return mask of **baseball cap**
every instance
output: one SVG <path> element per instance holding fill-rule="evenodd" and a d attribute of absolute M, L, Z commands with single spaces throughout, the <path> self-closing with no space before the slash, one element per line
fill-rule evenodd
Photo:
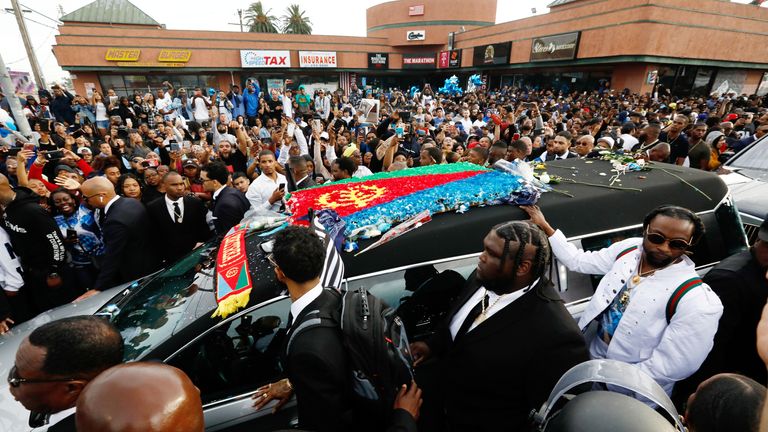
<path fill-rule="evenodd" d="M 768 242 L 768 215 L 766 215 L 766 217 L 760 226 L 759 232 L 758 233 L 758 237 L 761 241 Z"/>
<path fill-rule="evenodd" d="M 726 116 L 726 120 L 729 121 L 734 121 L 739 118 L 739 115 L 735 113 L 731 113 Z"/>
<path fill-rule="evenodd" d="M 184 167 L 191 166 L 198 167 L 198 163 L 191 159 L 189 159 L 185 161 L 182 166 Z"/>
<path fill-rule="evenodd" d="M 92 154 L 92 152 L 90 148 L 86 147 L 79 147 L 76 152 L 79 154 L 82 154 L 87 153 Z"/>
<path fill-rule="evenodd" d="M 320 137 L 322 139 L 329 140 L 329 135 L 328 133 L 324 131 L 325 132 L 321 132 Z"/>

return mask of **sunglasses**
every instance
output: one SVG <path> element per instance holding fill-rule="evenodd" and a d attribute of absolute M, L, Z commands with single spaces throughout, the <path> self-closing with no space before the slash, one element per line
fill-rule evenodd
<path fill-rule="evenodd" d="M 657 233 L 651 233 L 646 230 L 645 237 L 650 243 L 657 245 L 661 245 L 667 243 L 671 249 L 673 249 L 681 251 L 691 247 L 691 243 L 685 241 L 680 239 L 669 239 L 662 235 Z"/>
<path fill-rule="evenodd" d="M 273 267 L 278 267 L 278 265 L 274 259 L 274 255 L 273 253 L 269 253 L 267 256 L 267 259 Z"/>
<path fill-rule="evenodd" d="M 69 378 L 47 379 L 28 379 L 20 377 L 17 372 L 17 367 L 14 365 L 9 372 L 7 379 L 7 381 L 10 387 L 17 388 L 24 383 L 30 384 L 41 383 L 60 382 L 64 382 L 75 381 L 75 378 Z"/>

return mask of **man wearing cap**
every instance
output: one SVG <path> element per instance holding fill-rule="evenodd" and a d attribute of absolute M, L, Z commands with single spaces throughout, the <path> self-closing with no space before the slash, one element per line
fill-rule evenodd
<path fill-rule="evenodd" d="M 298 92 L 295 98 L 295 102 L 298 107 L 298 111 L 302 114 L 306 114 L 310 113 L 311 108 L 310 107 L 312 101 L 311 96 L 307 95 L 306 90 L 304 85 L 299 85 Z"/>
<path fill-rule="evenodd" d="M 675 392 L 681 402 L 694 391 L 700 382 L 718 373 L 740 373 L 764 384 L 768 378 L 765 366 L 758 355 L 756 348 L 756 336 L 755 329 L 760 319 L 762 310 L 768 299 L 768 214 L 760 227 L 757 239 L 749 249 L 726 258 L 709 271 L 703 279 L 719 297 L 723 305 L 723 313 L 714 341 L 714 346 L 698 372 L 679 385 Z"/>
<path fill-rule="evenodd" d="M 89 164 L 93 161 L 93 153 L 90 148 L 86 147 L 81 147 L 79 148 L 78 148 L 76 153 L 86 162 Z"/>

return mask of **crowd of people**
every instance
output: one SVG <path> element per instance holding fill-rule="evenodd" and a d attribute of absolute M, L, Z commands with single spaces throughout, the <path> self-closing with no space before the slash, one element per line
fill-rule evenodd
<path fill-rule="evenodd" d="M 313 185 L 415 167 L 461 162 L 490 166 L 500 160 L 542 161 L 600 157 L 601 151 L 619 152 L 655 162 L 716 171 L 722 162 L 768 132 L 768 98 L 733 94 L 675 98 L 670 94 L 641 95 L 607 89 L 567 93 L 541 89 L 481 89 L 458 96 L 440 94 L 427 85 L 418 91 L 351 88 L 350 92 L 273 89 L 263 93 L 258 83 L 249 80 L 242 91 L 237 84 L 226 90 L 176 88 L 169 82 L 149 94 L 118 95 L 113 89 L 84 98 L 58 86 L 25 99 L 22 119 L 0 108 L 0 206 L 2 210 L 0 285 L 0 334 L 48 309 L 136 279 L 174 262 L 201 244 L 224 235 L 249 212 L 286 211 L 285 194 Z M 720 372 L 740 372 L 753 381 L 759 407 L 765 397 L 766 375 L 752 336 L 767 296 L 768 226 L 763 228 L 755 245 L 736 262 L 725 261 L 702 282 L 685 252 L 703 235 L 701 220 L 688 210 L 672 207 L 657 209 L 643 222 L 645 234 L 592 254 L 575 250 L 535 207 L 527 207 L 532 220 L 492 228 L 486 239 L 477 272 L 445 327 L 430 340 L 412 345 L 416 367 L 427 368 L 421 430 L 521 430 L 558 378 L 568 367 L 590 358 L 614 359 L 637 365 L 666 391 L 684 399 L 695 391 L 700 404 L 721 394 L 702 397 L 702 388 L 721 381 Z M 344 411 L 326 372 L 309 378 L 294 365 L 285 380 L 256 391 L 257 406 L 297 394 L 302 429 L 339 430 Z M 77 397 L 86 383 L 119 362 L 114 352 L 103 363 L 74 370 L 53 370 L 48 362 L 18 367 L 19 392 L 24 376 L 75 377 L 81 385 L 56 407 L 43 407 L 49 413 L 78 405 L 77 422 L 98 424 L 87 412 L 106 408 L 99 405 L 120 379 L 143 370 L 117 369 L 101 379 L 91 398 Z M 543 272 L 553 255 L 575 272 L 606 275 L 578 324 L 570 319 Z M 290 267 L 307 262 L 274 254 L 274 265 L 298 307 L 294 316 L 322 297 L 314 273 Z M 414 383 L 402 390 L 395 405 L 401 409 L 390 430 L 415 430 L 422 392 Z M 698 281 L 672 317 L 664 316 L 666 300 L 632 290 L 638 285 L 675 287 L 691 280 Z M 472 335 L 485 319 L 504 323 L 529 313 L 533 328 L 506 326 L 479 344 Z M 24 359 L 65 341 L 61 328 L 46 337 L 27 338 Z M 511 337 L 546 353 L 546 361 L 502 349 Z M 756 287 L 748 300 L 728 294 L 735 273 Z M 302 253 L 311 254 L 311 233 L 296 232 L 283 241 L 300 241 Z M 484 368 L 491 364 L 520 372 L 492 379 Z M 330 348 L 308 345 L 308 358 L 321 361 Z M 34 132 L 30 137 L 18 132 L 20 122 L 28 122 Z M 737 391 L 732 375 L 717 391 Z M 109 329 L 102 329 L 103 341 L 86 340 L 91 344 L 110 342 Z M 378 100 L 378 112 L 371 119 L 369 99 Z M 175 384 L 198 403 L 184 382 Z M 152 407 L 134 407 L 147 416 Z M 743 351 L 737 362 L 729 354 Z M 710 430 L 698 423 L 692 430 Z"/>

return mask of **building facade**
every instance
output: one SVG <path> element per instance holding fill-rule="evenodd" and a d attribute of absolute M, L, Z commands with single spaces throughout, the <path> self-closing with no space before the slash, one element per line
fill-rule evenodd
<path fill-rule="evenodd" d="M 351 83 L 378 88 L 407 87 L 431 83 L 435 89 L 451 74 L 463 79 L 478 72 L 490 88 L 503 86 L 550 87 L 566 91 L 580 91 L 608 87 L 646 93 L 659 84 L 678 94 L 737 93 L 768 94 L 768 9 L 716 0 L 555 0 L 548 13 L 495 25 L 497 0 L 398 0 L 374 6 L 366 11 L 367 37 L 249 33 L 223 31 L 169 30 L 125 0 L 99 0 L 63 17 L 53 50 L 61 67 L 71 73 L 76 92 L 83 94 L 114 88 L 121 95 L 158 88 L 165 79 L 177 86 L 228 89 L 231 84 L 241 85 L 249 78 L 258 80 L 262 88 L 294 88 L 301 84 L 310 88 L 347 89 Z"/>

